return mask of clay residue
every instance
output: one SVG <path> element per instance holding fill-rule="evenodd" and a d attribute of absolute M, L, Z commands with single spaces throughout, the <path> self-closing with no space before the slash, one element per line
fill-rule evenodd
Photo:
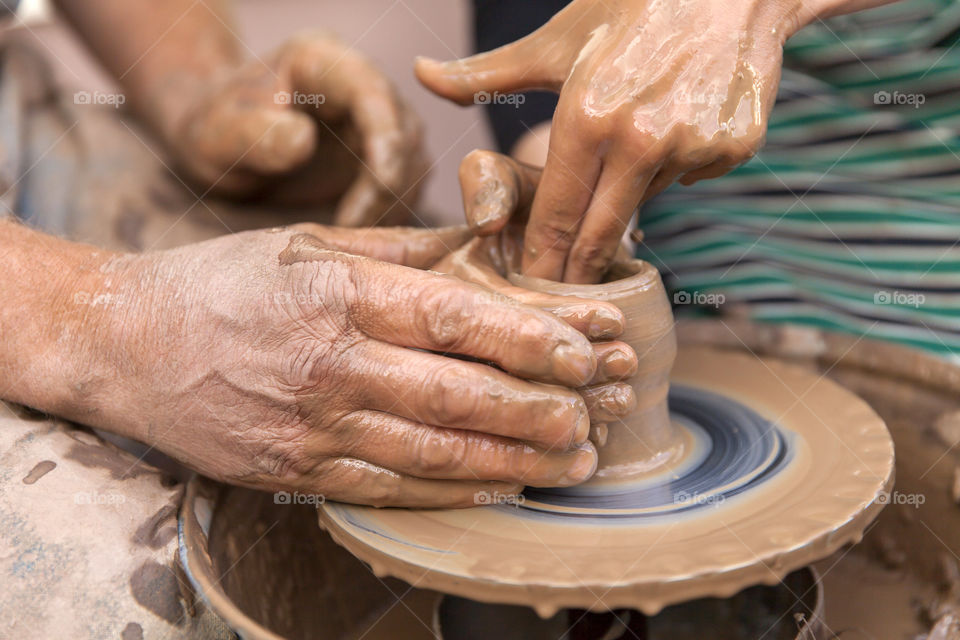
<path fill-rule="evenodd" d="M 144 640 L 143 628 L 137 623 L 133 622 L 129 622 L 121 633 L 121 640 Z"/>
<path fill-rule="evenodd" d="M 93 444 L 77 441 L 66 454 L 66 458 L 75 461 L 88 468 L 99 468 L 107 470 L 112 478 L 116 480 L 121 480 L 138 477 L 145 474 L 154 473 L 154 470 L 138 460 L 131 461 L 117 451 L 101 444 Z"/>
<path fill-rule="evenodd" d="M 280 253 L 278 257 L 280 265 L 286 266 L 301 262 L 319 261 L 329 256 L 331 249 L 315 236 L 304 233 L 292 235 L 286 248 Z"/>
<path fill-rule="evenodd" d="M 132 538 L 135 544 L 147 546 L 154 549 L 160 549 L 177 535 L 177 526 L 176 515 L 178 510 L 176 504 L 168 504 L 161 508 L 152 516 L 137 528 Z"/>
<path fill-rule="evenodd" d="M 171 568 L 151 560 L 143 563 L 130 578 L 130 589 L 133 596 L 140 605 L 171 624 L 179 626 L 183 620 L 183 611 L 177 596 L 179 592 L 176 578 Z"/>
<path fill-rule="evenodd" d="M 49 460 L 45 460 L 36 464 L 26 476 L 21 480 L 25 484 L 33 484 L 49 472 L 56 468 L 56 463 Z"/>
<path fill-rule="evenodd" d="M 618 338 L 631 347 L 639 357 L 639 365 L 636 373 L 625 381 L 633 389 L 632 397 L 623 396 L 621 400 L 635 407 L 632 413 L 613 420 L 600 416 L 600 421 L 608 423 L 608 431 L 604 440 L 605 445 L 600 449 L 597 479 L 609 479 L 610 474 L 625 477 L 652 472 L 650 462 L 681 446 L 680 436 L 670 421 L 667 406 L 668 378 L 677 352 L 671 308 L 658 272 L 648 263 L 636 260 L 615 264 L 608 275 L 609 282 L 596 285 L 581 285 L 561 283 L 515 274 L 510 275 L 511 282 L 518 286 L 542 293 L 598 300 L 613 304 L 623 312 L 626 319 L 625 329 Z M 665 456 L 671 460 L 677 456 Z"/>

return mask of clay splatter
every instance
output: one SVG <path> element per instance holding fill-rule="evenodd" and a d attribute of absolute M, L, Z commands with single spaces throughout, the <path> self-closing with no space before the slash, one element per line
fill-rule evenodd
<path fill-rule="evenodd" d="M 171 569 L 154 561 L 145 561 L 130 578 L 130 587 L 132 595 L 139 604 L 153 613 L 174 625 L 179 625 L 183 619 L 183 611 L 178 598 L 178 585 L 175 575 Z"/>
<path fill-rule="evenodd" d="M 131 622 L 126 625 L 121 634 L 121 640 L 143 640 L 144 636 L 142 627 L 138 624 L 134 622 Z"/>
<path fill-rule="evenodd" d="M 21 480 L 25 484 L 33 484 L 49 472 L 56 468 L 56 463 L 49 460 L 45 460 L 36 464 L 26 476 Z"/>

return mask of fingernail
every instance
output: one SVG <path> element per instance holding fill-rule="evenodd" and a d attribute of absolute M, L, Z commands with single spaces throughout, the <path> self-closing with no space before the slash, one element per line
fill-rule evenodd
<path fill-rule="evenodd" d="M 575 456 L 575 460 L 559 480 L 562 486 L 568 486 L 581 483 L 590 478 L 596 470 L 598 462 L 597 454 L 595 449 L 591 443 L 584 443 L 578 447 Z"/>
<path fill-rule="evenodd" d="M 440 65 L 444 64 L 440 61 L 427 56 L 419 55 L 415 57 L 415 64 L 422 64 L 420 63 L 431 65 Z"/>
<path fill-rule="evenodd" d="M 623 416 L 630 413 L 635 408 L 636 402 L 636 397 L 632 387 L 622 384 L 614 388 L 601 402 L 604 409 L 616 416 Z"/>
<path fill-rule="evenodd" d="M 553 368 L 555 377 L 560 380 L 570 380 L 577 386 L 584 384 L 592 378 L 597 366 L 596 357 L 592 349 L 586 351 L 578 346 L 567 343 L 562 343 L 553 350 L 554 362 Z M 571 380 L 572 375 L 575 379 Z"/>
<path fill-rule="evenodd" d="M 617 336 L 621 334 L 623 330 L 623 326 L 620 317 L 606 309 L 600 308 L 594 314 L 589 326 L 589 337 L 595 339 L 609 339 Z"/>
<path fill-rule="evenodd" d="M 610 351 L 606 353 L 603 359 L 603 372 L 609 378 L 625 378 L 635 375 L 638 365 L 637 359 L 623 349 L 619 348 Z"/>

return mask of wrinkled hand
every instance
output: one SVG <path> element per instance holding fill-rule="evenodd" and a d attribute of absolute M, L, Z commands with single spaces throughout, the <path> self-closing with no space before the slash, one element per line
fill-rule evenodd
<path fill-rule="evenodd" d="M 171 251 L 116 257 L 99 270 L 110 275 L 102 284 L 110 301 L 136 300 L 135 305 L 120 305 L 122 323 L 110 318 L 97 322 L 117 335 L 98 340 L 91 361 L 104 361 L 104 350 L 120 344 L 107 359 L 117 385 L 96 417 L 101 425 L 135 424 L 140 438 L 213 478 L 256 488 L 321 493 L 329 499 L 378 505 L 427 506 L 473 506 L 477 491 L 517 492 L 521 486 L 575 485 L 593 474 L 597 454 L 588 440 L 589 422 L 586 404 L 572 389 L 594 378 L 598 360 L 585 336 L 550 313 L 517 303 L 451 277 L 343 252 L 353 250 L 422 267 L 459 245 L 467 236 L 464 228 L 441 231 L 347 230 L 310 226 L 242 233 Z"/>
<path fill-rule="evenodd" d="M 168 142 L 189 172 L 207 186 L 234 195 L 267 197 L 289 204 L 336 204 L 336 224 L 352 226 L 403 222 L 416 199 L 427 165 L 422 148 L 420 121 L 396 92 L 390 81 L 368 60 L 330 35 L 312 34 L 294 38 L 267 59 L 246 64 L 195 95 L 184 98 L 194 103 L 171 128 Z"/>
<path fill-rule="evenodd" d="M 799 24 L 793 3 L 778 1 L 711 2 L 627 0 L 575 0 L 535 33 L 502 48 L 450 63 L 419 59 L 416 70 L 421 81 L 434 92 L 463 104 L 473 104 L 478 91 L 494 94 L 544 88 L 560 92 L 541 184 L 534 197 L 525 236 L 522 269 L 528 275 L 577 283 L 597 283 L 613 258 L 620 239 L 637 205 L 678 180 L 685 184 L 724 174 L 750 157 L 761 145 L 779 81 L 783 41 Z"/>

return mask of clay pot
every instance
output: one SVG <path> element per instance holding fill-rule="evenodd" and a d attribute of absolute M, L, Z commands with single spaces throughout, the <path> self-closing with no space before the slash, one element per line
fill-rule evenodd
<path fill-rule="evenodd" d="M 629 479 L 651 472 L 682 455 L 682 439 L 670 421 L 667 403 L 670 373 L 676 354 L 676 342 L 671 307 L 658 271 L 650 264 L 640 260 L 617 262 L 608 273 L 605 283 L 594 285 L 567 284 L 515 274 L 508 275 L 512 284 L 538 292 L 600 300 L 613 304 L 623 311 L 628 320 L 624 333 L 618 338 L 632 347 L 638 356 L 639 366 L 637 373 L 629 380 L 637 399 L 637 408 L 628 418 L 608 424 L 605 442 L 598 448 L 599 462 L 595 479 L 600 482 L 619 479 Z"/>

